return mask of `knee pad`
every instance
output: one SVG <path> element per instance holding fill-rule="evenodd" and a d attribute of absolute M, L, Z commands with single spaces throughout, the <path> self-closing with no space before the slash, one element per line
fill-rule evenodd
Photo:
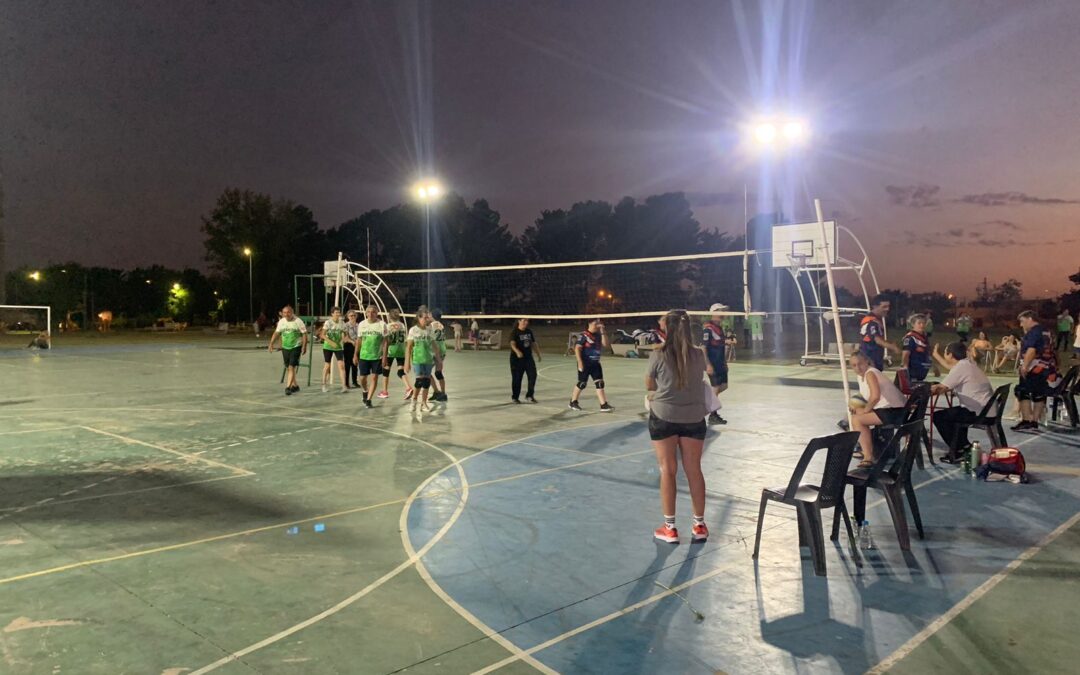
<path fill-rule="evenodd" d="M 430 378 L 425 378 L 421 384 L 421 387 L 426 390 L 431 388 L 431 383 Z"/>
<path fill-rule="evenodd" d="M 424 381 L 421 377 L 416 377 L 414 383 L 414 389 L 419 389 L 423 388 Z"/>
<path fill-rule="evenodd" d="M 399 379 L 405 377 L 405 371 L 403 367 L 399 367 L 397 371 L 397 376 Z"/>
<path fill-rule="evenodd" d="M 579 390 L 584 390 L 587 386 L 587 381 L 585 381 L 579 380 L 576 385 Z"/>
<path fill-rule="evenodd" d="M 436 371 L 435 374 L 435 378 L 441 382 L 445 379 L 444 378 L 442 371 Z"/>
<path fill-rule="evenodd" d="M 605 387 L 605 383 L 603 379 L 598 379 L 600 380 L 594 380 L 594 386 L 595 386 L 597 390 L 603 390 Z"/>

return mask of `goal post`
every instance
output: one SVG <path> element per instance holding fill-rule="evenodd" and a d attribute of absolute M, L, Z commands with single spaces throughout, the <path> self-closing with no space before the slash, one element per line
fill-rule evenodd
<path fill-rule="evenodd" d="M 22 347 L 30 346 L 32 340 L 42 334 L 51 346 L 52 330 L 52 315 L 50 306 L 28 305 L 0 305 L 0 335 L 3 339 L 4 346 L 9 347 L 15 346 Z"/>

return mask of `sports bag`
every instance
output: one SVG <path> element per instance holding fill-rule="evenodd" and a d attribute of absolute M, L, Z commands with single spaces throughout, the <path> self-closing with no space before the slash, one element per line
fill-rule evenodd
<path fill-rule="evenodd" d="M 984 480 L 991 474 L 1015 475 L 1020 477 L 1021 482 L 1027 482 L 1026 463 L 1022 452 L 1015 448 L 1008 447 L 991 450 L 987 463 L 979 467 L 976 473 L 977 477 Z"/>

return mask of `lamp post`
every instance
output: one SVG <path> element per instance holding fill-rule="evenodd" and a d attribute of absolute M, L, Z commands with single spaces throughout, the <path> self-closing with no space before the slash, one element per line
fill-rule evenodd
<path fill-rule="evenodd" d="M 414 186 L 414 193 L 424 206 L 425 224 L 425 232 L 424 236 L 425 244 L 424 266 L 427 270 L 431 270 L 431 205 L 443 195 L 443 187 L 435 180 L 424 180 Z M 430 310 L 432 303 L 431 275 L 430 271 L 425 276 L 425 303 Z"/>
<path fill-rule="evenodd" d="M 254 324 L 253 305 L 253 254 L 253 250 L 249 247 L 243 247 L 243 255 L 248 258 L 249 264 L 249 322 Z"/>

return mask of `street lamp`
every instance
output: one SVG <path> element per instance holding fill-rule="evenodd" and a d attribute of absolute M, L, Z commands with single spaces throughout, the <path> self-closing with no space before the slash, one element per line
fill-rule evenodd
<path fill-rule="evenodd" d="M 253 274 L 252 269 L 253 252 L 250 247 L 243 247 L 243 255 L 249 260 L 249 322 L 254 324 L 253 305 Z"/>
<path fill-rule="evenodd" d="M 431 270 L 431 204 L 439 199 L 445 193 L 442 187 L 436 180 L 425 180 L 416 184 L 413 189 L 415 196 L 424 204 L 425 220 L 425 252 L 424 263 L 425 269 Z M 430 309 L 432 304 L 431 285 L 431 272 L 425 276 L 425 297 L 427 305 Z"/>
<path fill-rule="evenodd" d="M 40 271 L 32 271 L 28 276 L 31 280 L 36 281 L 40 281 L 42 276 Z"/>

